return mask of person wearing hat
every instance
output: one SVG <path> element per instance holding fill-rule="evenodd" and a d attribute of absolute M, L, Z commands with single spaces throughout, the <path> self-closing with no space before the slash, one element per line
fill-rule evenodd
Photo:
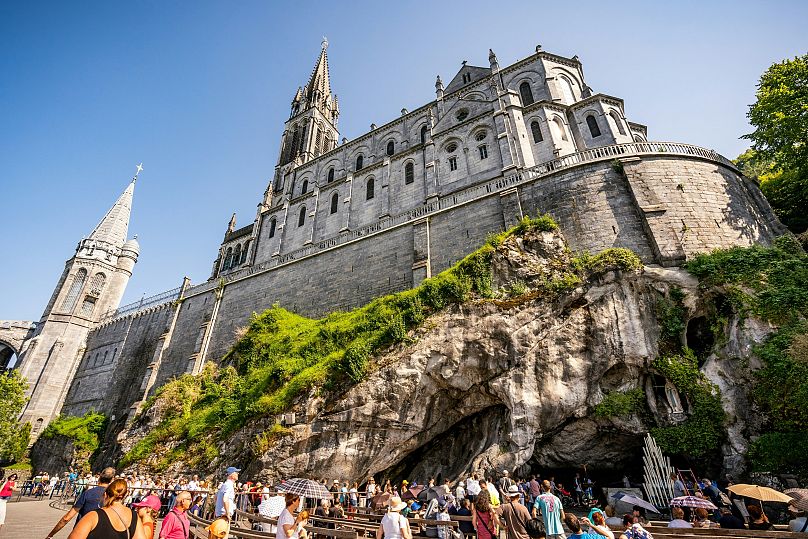
<path fill-rule="evenodd" d="M 238 479 L 238 475 L 241 469 L 231 466 L 226 469 L 226 480 L 217 491 L 215 505 L 215 511 L 214 516 L 217 518 L 223 518 L 229 522 L 234 514 L 235 508 L 235 483 Z"/>
<path fill-rule="evenodd" d="M 139 502 L 132 504 L 132 507 L 136 509 L 137 515 L 143 528 L 145 539 L 153 539 L 157 518 L 161 508 L 161 502 L 159 497 L 155 495 L 150 495 L 145 497 Z"/>
<path fill-rule="evenodd" d="M 376 539 L 412 539 L 412 533 L 410 528 L 408 519 L 404 517 L 400 514 L 401 510 L 405 508 L 406 504 L 397 496 L 392 496 L 389 501 L 389 509 L 382 519 L 379 526 L 376 531 Z"/>
<path fill-rule="evenodd" d="M 530 539 L 526 527 L 527 522 L 532 519 L 529 510 L 519 502 L 520 494 L 518 487 L 512 483 L 509 487 L 505 494 L 504 500 L 506 500 L 499 508 L 499 514 L 500 520 L 504 522 L 506 529 L 508 539 Z"/>

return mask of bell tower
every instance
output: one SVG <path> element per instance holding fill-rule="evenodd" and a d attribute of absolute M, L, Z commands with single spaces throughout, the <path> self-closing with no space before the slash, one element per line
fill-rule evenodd
<path fill-rule="evenodd" d="M 328 41 L 324 38 L 321 45 L 321 51 L 308 82 L 305 86 L 298 88 L 291 102 L 290 116 L 285 125 L 273 182 L 272 189 L 268 189 L 265 204 L 270 204 L 270 197 L 280 195 L 284 190 L 285 178 L 294 168 L 335 148 L 339 139 L 338 123 L 339 111 L 337 96 L 331 92 L 327 53 Z"/>
<path fill-rule="evenodd" d="M 135 177 L 94 229 L 90 235 L 79 242 L 74 255 L 68 260 L 51 298 L 31 337 L 23 343 L 19 368 L 22 374 L 29 382 L 29 401 L 23 411 L 22 420 L 32 424 L 32 440 L 37 438 L 44 428 L 59 412 L 83 353 L 87 335 L 107 312 L 118 307 L 139 255 L 139 244 L 135 238 L 126 241 L 135 184 L 142 166 L 138 165 Z"/>

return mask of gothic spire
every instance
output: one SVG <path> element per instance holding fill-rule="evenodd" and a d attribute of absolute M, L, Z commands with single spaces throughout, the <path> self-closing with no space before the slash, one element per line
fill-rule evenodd
<path fill-rule="evenodd" d="M 324 103 L 326 99 L 331 97 L 330 77 L 329 72 L 327 54 L 328 41 L 324 37 L 321 47 L 321 52 L 308 83 L 305 89 L 305 96 L 310 103 L 317 104 Z"/>
<path fill-rule="evenodd" d="M 109 243 L 119 247 L 123 245 L 126 240 L 135 184 L 137 179 L 137 174 L 125 190 L 120 196 L 94 229 L 89 238 Z"/>

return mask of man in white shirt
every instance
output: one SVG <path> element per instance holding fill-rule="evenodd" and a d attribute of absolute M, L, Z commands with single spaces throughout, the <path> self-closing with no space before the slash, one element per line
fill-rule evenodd
<path fill-rule="evenodd" d="M 481 488 L 476 474 L 474 474 L 466 479 L 466 492 L 467 496 L 472 503 L 475 501 L 476 497 L 480 492 Z"/>
<path fill-rule="evenodd" d="M 235 510 L 235 481 L 237 481 L 240 469 L 231 466 L 226 469 L 227 479 L 218 490 L 216 494 L 215 507 L 215 518 L 223 518 L 230 521 Z"/>

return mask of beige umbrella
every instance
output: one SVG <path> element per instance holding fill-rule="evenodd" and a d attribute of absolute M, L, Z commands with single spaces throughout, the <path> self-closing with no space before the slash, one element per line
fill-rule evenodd
<path fill-rule="evenodd" d="M 728 487 L 728 491 L 740 496 L 756 499 L 762 502 L 776 502 L 789 503 L 792 501 L 792 497 L 768 487 L 746 484 L 737 484 Z"/>

